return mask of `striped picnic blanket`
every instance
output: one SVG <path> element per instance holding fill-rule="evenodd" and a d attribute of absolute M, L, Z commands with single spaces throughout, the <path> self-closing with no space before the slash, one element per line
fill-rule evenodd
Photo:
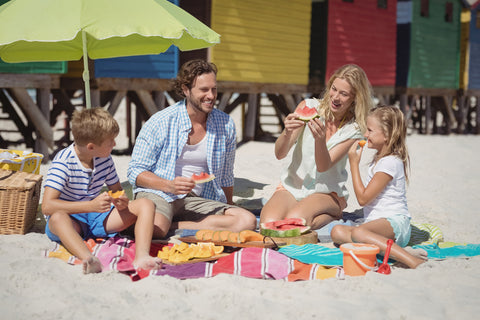
<path fill-rule="evenodd" d="M 243 248 L 214 262 L 201 262 L 176 265 L 163 265 L 162 269 L 151 271 L 141 270 L 137 272 L 133 267 L 135 244 L 133 240 L 123 237 L 118 236 L 106 239 L 88 239 L 86 243 L 91 252 L 101 261 L 104 271 L 114 270 L 128 275 L 134 281 L 150 276 L 157 276 L 168 275 L 180 279 L 211 277 L 224 273 L 258 279 L 269 279 L 291 281 L 336 278 L 340 279 L 344 278 L 343 269 L 336 267 L 332 268 L 316 264 L 311 264 L 300 262 L 274 250 L 266 248 Z M 72 255 L 61 244 L 56 244 L 55 248 L 45 251 L 45 256 L 59 258 L 72 265 L 81 264 L 80 260 Z M 150 254 L 155 257 L 164 245 L 158 244 L 152 244 Z"/>

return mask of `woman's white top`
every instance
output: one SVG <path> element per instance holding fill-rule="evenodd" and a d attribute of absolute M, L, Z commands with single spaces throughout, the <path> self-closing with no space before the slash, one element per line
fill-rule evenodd
<path fill-rule="evenodd" d="M 348 175 L 346 169 L 347 154 L 342 158 L 331 168 L 324 172 L 317 172 L 316 167 L 314 149 L 314 139 L 310 130 L 306 125 L 300 135 L 293 151 L 291 163 L 281 176 L 281 183 L 298 201 L 314 193 L 323 193 L 327 194 L 334 192 L 340 197 L 348 198 L 348 192 L 345 186 Z M 361 139 L 363 136 L 358 125 L 354 121 L 350 121 L 338 129 L 336 133 L 327 141 L 327 148 L 328 150 L 345 141 L 351 139 Z M 318 100 L 314 99 L 306 99 L 307 106 L 317 108 L 320 104 Z M 324 124 L 325 119 L 321 118 Z"/>

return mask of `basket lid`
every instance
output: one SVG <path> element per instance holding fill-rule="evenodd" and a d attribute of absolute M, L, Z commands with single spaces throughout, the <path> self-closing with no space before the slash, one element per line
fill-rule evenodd
<path fill-rule="evenodd" d="M 15 171 L 0 169 L 0 189 L 17 189 L 28 190 L 34 187 L 38 182 L 42 180 L 43 176 L 25 172 L 21 171 Z"/>

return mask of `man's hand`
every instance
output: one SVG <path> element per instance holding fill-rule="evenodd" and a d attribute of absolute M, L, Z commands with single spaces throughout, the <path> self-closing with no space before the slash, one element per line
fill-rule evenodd
<path fill-rule="evenodd" d="M 170 184 L 170 188 L 169 192 L 177 195 L 182 194 L 186 194 L 190 193 L 195 186 L 195 183 L 192 178 L 188 177 L 183 177 L 179 176 L 172 180 Z"/>

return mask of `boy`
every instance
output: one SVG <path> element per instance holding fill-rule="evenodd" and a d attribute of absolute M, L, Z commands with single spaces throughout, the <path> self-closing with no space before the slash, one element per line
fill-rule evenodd
<path fill-rule="evenodd" d="M 71 125 L 74 143 L 57 154 L 53 160 L 47 175 L 42 205 L 42 212 L 47 218 L 45 232 L 51 240 L 62 243 L 66 249 L 83 261 L 83 273 L 94 273 L 101 272 L 102 268 L 100 261 L 88 249 L 83 240 L 88 238 L 99 237 L 111 237 L 135 223 L 135 232 L 136 250 L 134 262 L 135 268 L 150 269 L 156 269 L 160 267 L 159 260 L 149 255 L 150 246 L 152 237 L 155 209 L 153 202 L 146 199 L 140 199 L 129 202 L 125 194 L 115 199 L 106 192 L 100 193 L 104 183 L 113 193 L 122 189 L 113 161 L 110 154 L 115 144 L 115 139 L 119 132 L 119 126 L 115 119 L 106 111 L 100 108 L 93 108 L 74 112 Z"/>

